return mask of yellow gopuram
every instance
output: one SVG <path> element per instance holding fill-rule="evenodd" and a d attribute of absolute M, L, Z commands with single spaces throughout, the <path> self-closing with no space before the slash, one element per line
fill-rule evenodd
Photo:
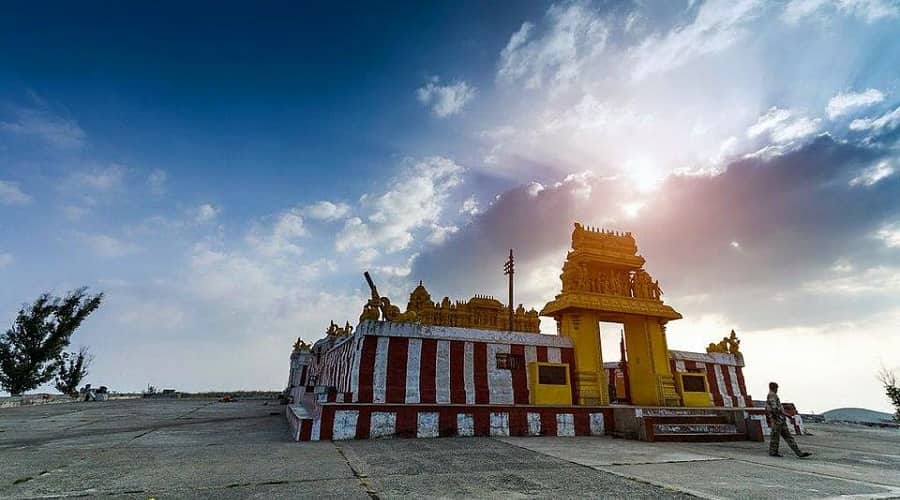
<path fill-rule="evenodd" d="M 574 383 L 577 405 L 609 405 L 607 376 L 603 368 L 599 322 L 623 323 L 632 404 L 646 406 L 679 406 L 680 400 L 669 362 L 665 326 L 668 321 L 682 318 L 681 314 L 662 302 L 660 285 L 642 268 L 646 260 L 638 254 L 635 240 L 630 232 L 623 233 L 587 228 L 576 222 L 572 237 L 572 249 L 568 254 L 561 274 L 562 290 L 539 314 L 555 318 L 560 335 L 570 337 L 575 345 L 576 368 Z"/>

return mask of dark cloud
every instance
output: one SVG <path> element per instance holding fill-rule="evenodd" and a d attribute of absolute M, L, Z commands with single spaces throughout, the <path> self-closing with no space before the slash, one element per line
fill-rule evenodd
<path fill-rule="evenodd" d="M 560 267 L 569 243 L 573 221 L 634 232 L 650 273 L 659 278 L 667 294 L 666 299 L 676 307 L 689 296 L 708 295 L 703 305 L 690 305 L 692 311 L 724 314 L 749 329 L 842 321 L 892 305 L 891 296 L 848 296 L 811 289 L 809 283 L 825 280 L 838 259 L 851 263 L 856 272 L 877 266 L 894 266 L 899 263 L 896 249 L 889 249 L 873 236 L 881 226 L 900 216 L 900 176 L 895 174 L 869 186 L 849 184 L 860 172 L 890 155 L 889 150 L 842 142 L 824 134 L 803 147 L 771 159 L 747 158 L 733 163 L 719 176 L 671 176 L 658 191 L 644 197 L 618 179 L 573 178 L 535 193 L 527 184 L 509 191 L 444 244 L 418 256 L 409 278 L 426 280 L 434 294 L 464 296 L 476 291 L 503 292 L 501 266 L 510 246 L 516 249 L 521 271 L 557 255 Z M 635 218 L 624 216 L 621 205 L 638 201 L 646 203 Z"/>

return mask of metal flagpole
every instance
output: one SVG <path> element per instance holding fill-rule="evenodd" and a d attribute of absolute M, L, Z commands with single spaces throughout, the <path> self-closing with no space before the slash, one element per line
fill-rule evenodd
<path fill-rule="evenodd" d="M 510 251 L 509 257 L 504 266 L 504 274 L 509 275 L 509 300 L 508 304 L 509 312 L 509 332 L 513 331 L 514 327 L 514 307 L 513 286 L 514 264 L 513 250 L 511 248 Z"/>

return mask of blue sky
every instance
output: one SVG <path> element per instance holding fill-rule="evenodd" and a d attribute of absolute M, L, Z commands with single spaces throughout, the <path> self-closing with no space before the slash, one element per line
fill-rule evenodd
<path fill-rule="evenodd" d="M 289 346 L 296 336 L 316 340 L 330 321 L 355 321 L 365 294 L 360 272 L 371 269 L 381 288 L 402 304 L 412 284 L 423 278 L 434 296 L 502 295 L 504 250 L 514 246 L 520 257 L 519 300 L 538 309 L 555 294 L 572 220 L 635 232 L 650 272 L 662 282 L 667 301 L 686 316 L 670 326 L 670 348 L 698 349 L 735 328 L 744 339 L 754 396 L 776 372 L 792 398 L 816 411 L 844 405 L 887 408 L 874 377 L 880 365 L 900 369 L 900 340 L 893 334 L 900 288 L 900 178 L 897 152 L 900 135 L 900 5 L 888 0 L 794 0 L 778 3 L 744 2 L 539 2 L 309 6 L 289 3 L 164 5 L 144 8 L 123 4 L 7 4 L 0 19 L 0 277 L 0 311 L 11 319 L 19 305 L 46 290 L 63 291 L 82 284 L 107 293 L 107 302 L 73 339 L 96 352 L 91 381 L 127 391 L 151 384 L 188 389 L 281 388 Z"/>

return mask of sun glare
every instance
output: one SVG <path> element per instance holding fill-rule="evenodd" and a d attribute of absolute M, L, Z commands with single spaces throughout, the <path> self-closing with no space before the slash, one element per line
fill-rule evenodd
<path fill-rule="evenodd" d="M 643 192 L 653 191 L 658 188 L 664 178 L 663 174 L 657 166 L 659 163 L 652 158 L 647 156 L 642 155 L 630 158 L 625 164 L 626 175 L 632 182 L 637 189 Z"/>
<path fill-rule="evenodd" d="M 641 209 L 646 204 L 640 200 L 635 202 L 626 203 L 621 206 L 624 213 L 627 217 L 632 218 L 637 217 Z"/>

